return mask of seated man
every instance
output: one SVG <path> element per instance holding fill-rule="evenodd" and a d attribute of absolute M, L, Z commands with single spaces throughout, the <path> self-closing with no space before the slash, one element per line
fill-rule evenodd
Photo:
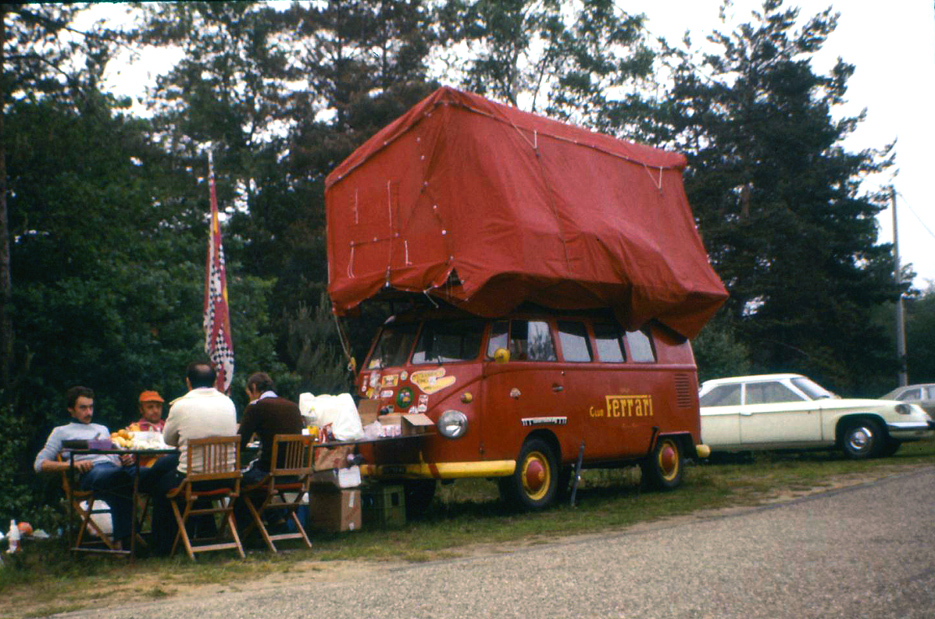
<path fill-rule="evenodd" d="M 263 372 L 256 372 L 249 377 L 245 389 L 251 403 L 245 408 L 241 424 L 238 432 L 241 437 L 241 450 L 244 450 L 255 433 L 260 442 L 260 451 L 257 458 L 253 460 L 243 474 L 243 484 L 247 486 L 257 484 L 270 472 L 273 441 L 276 434 L 300 434 L 305 426 L 297 404 L 275 394 L 275 386 L 269 375 Z"/>
<path fill-rule="evenodd" d="M 245 488 L 260 482 L 270 473 L 273 441 L 276 434 L 300 434 L 305 425 L 298 407 L 295 403 L 279 396 L 275 393 L 275 386 L 269 375 L 263 372 L 256 372 L 249 377 L 245 389 L 251 403 L 245 408 L 239 431 L 241 438 L 241 450 L 245 449 L 255 433 L 260 442 L 260 451 L 258 455 L 244 471 L 242 483 Z M 240 526 L 250 522 L 250 515 L 240 498 L 235 505 L 235 518 Z"/>
<path fill-rule="evenodd" d="M 74 468 L 79 473 L 78 488 L 93 491 L 96 498 L 103 500 L 110 506 L 113 526 L 113 537 L 119 547 L 129 540 L 131 530 L 133 474 L 126 468 L 134 462 L 132 456 L 78 454 L 74 458 Z M 59 462 L 55 459 L 62 451 L 63 440 L 84 440 L 107 439 L 111 436 L 108 428 L 99 424 L 92 423 L 94 394 L 91 389 L 76 385 L 66 392 L 67 409 L 74 420 L 70 423 L 53 429 L 44 447 L 36 457 L 34 467 L 37 472 L 68 471 L 70 465 L 67 460 Z"/>
<path fill-rule="evenodd" d="M 220 436 L 235 436 L 237 431 L 235 406 L 232 400 L 215 388 L 216 374 L 210 363 L 189 363 L 185 380 L 188 390 L 187 394 L 173 401 L 164 428 L 164 439 L 167 445 L 176 446 L 180 449 L 180 454 L 166 456 L 157 461 L 141 481 L 141 485 L 153 496 L 152 528 L 157 552 L 167 555 L 170 551 L 178 530 L 166 493 L 180 486 L 187 474 L 187 461 L 185 454 L 189 440 Z"/>
<path fill-rule="evenodd" d="M 140 417 L 139 421 L 136 422 L 139 427 L 140 431 L 150 431 L 163 432 L 166 420 L 162 419 L 164 401 L 157 391 L 144 391 L 140 394 L 138 402 Z"/>

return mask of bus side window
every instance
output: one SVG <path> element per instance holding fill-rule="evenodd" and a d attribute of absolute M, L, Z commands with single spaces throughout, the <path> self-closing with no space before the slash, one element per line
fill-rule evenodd
<path fill-rule="evenodd" d="M 548 323 L 543 321 L 512 320 L 511 324 L 510 337 L 510 348 L 511 360 L 550 361 L 556 361 L 557 358 L 550 328 Z"/>
<path fill-rule="evenodd" d="M 627 331 L 626 336 L 632 361 L 639 363 L 655 363 L 656 357 L 653 344 L 648 327 L 638 331 Z"/>
<path fill-rule="evenodd" d="M 575 321 L 558 321 L 558 328 L 559 337 L 562 347 L 564 361 L 576 363 L 584 363 L 592 361 L 592 354 L 586 326 L 583 322 Z"/>
<path fill-rule="evenodd" d="M 622 338 L 622 330 L 616 325 L 605 323 L 595 323 L 593 326 L 599 361 L 606 363 L 624 363 L 626 360 Z"/>
<path fill-rule="evenodd" d="M 490 335 L 486 354 L 486 358 L 490 360 L 494 359 L 495 352 L 499 349 L 507 349 L 508 345 L 508 322 L 504 321 L 498 321 L 491 324 Z"/>

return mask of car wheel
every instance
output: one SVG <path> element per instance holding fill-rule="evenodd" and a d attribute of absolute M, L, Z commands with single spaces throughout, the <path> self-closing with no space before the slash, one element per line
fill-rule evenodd
<path fill-rule="evenodd" d="M 436 489 L 436 481 L 432 479 L 418 479 L 416 480 L 405 480 L 403 484 L 405 500 L 405 506 L 407 519 L 419 518 L 427 509 L 431 503 L 434 497 Z"/>
<path fill-rule="evenodd" d="M 552 503 L 556 497 L 559 480 L 559 473 L 556 454 L 550 445 L 542 439 L 532 438 L 523 443 L 514 473 L 508 477 L 501 478 L 499 483 L 500 495 L 507 503 L 521 510 L 528 511 L 543 509 Z"/>
<path fill-rule="evenodd" d="M 642 479 L 644 485 L 652 489 L 669 490 L 676 488 L 681 484 L 682 477 L 683 461 L 679 441 L 671 437 L 664 437 L 657 440 L 656 445 L 651 455 L 641 463 Z"/>
<path fill-rule="evenodd" d="M 844 428 L 842 435 L 842 448 L 846 456 L 853 459 L 866 459 L 879 456 L 884 448 L 886 439 L 880 426 L 877 422 L 871 419 L 861 419 L 850 423 Z"/>

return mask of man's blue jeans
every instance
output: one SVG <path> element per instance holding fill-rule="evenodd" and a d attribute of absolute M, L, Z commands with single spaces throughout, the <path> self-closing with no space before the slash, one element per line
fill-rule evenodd
<path fill-rule="evenodd" d="M 113 526 L 113 539 L 118 540 L 128 540 L 131 532 L 133 476 L 132 470 L 109 462 L 104 462 L 95 465 L 88 471 L 81 475 L 78 484 L 80 489 L 93 491 L 96 499 L 103 500 L 110 506 Z"/>

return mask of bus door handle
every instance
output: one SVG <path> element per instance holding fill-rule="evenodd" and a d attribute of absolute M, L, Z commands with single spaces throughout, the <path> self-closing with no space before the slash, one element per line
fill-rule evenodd
<path fill-rule="evenodd" d="M 555 392 L 559 392 L 563 391 L 564 387 L 562 385 L 558 384 L 553 384 L 552 389 Z"/>

